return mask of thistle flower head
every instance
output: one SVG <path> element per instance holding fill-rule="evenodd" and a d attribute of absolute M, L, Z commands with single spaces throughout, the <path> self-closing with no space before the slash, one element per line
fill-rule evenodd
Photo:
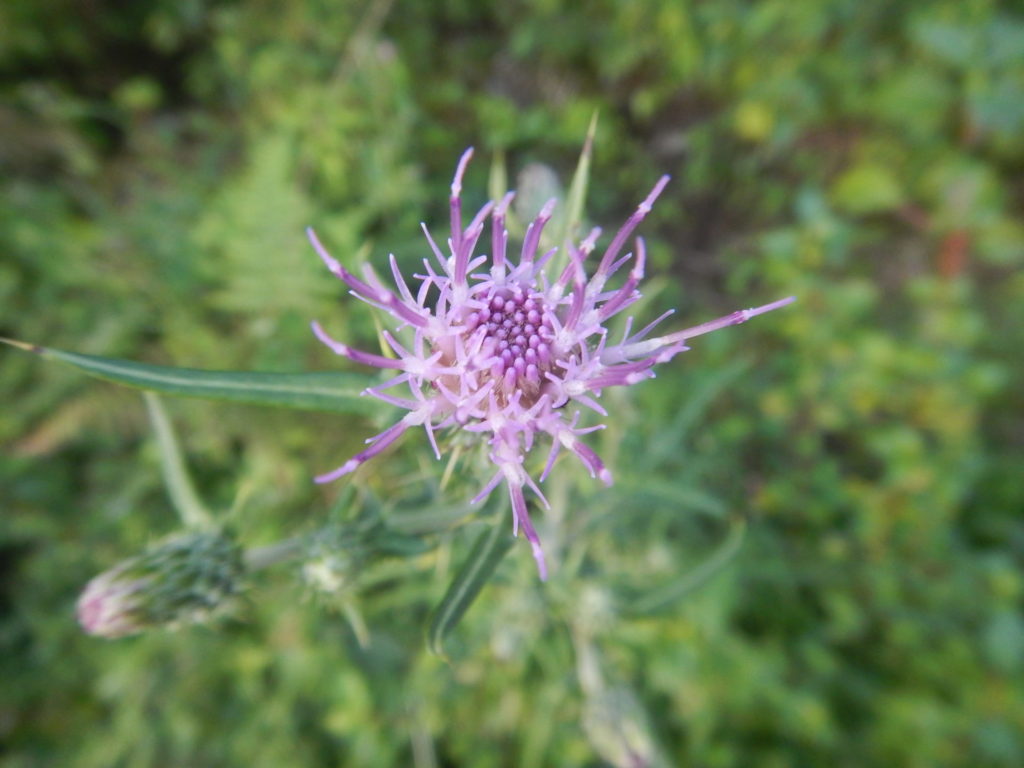
<path fill-rule="evenodd" d="M 559 271 L 547 271 L 559 248 L 540 252 L 541 235 L 552 216 L 556 201 L 551 199 L 528 226 L 518 256 L 510 254 L 505 218 L 513 193 L 484 205 L 464 227 L 461 200 L 462 180 L 473 149 L 461 156 L 450 191 L 451 233 L 442 249 L 423 225 L 433 259 L 426 258 L 414 292 L 390 256 L 394 288 L 385 286 L 368 265 L 358 278 L 330 255 L 311 230 L 306 231 L 312 244 L 331 272 L 347 284 L 354 296 L 388 313 L 411 338 L 405 345 L 386 330 L 383 335 L 395 358 L 357 350 L 330 337 L 316 321 L 311 325 L 316 336 L 334 352 L 362 364 L 394 371 L 396 375 L 366 393 L 407 410 L 404 418 L 368 441 L 370 446 L 333 471 L 316 478 L 317 482 L 329 482 L 349 473 L 391 445 L 410 427 L 423 426 L 437 458 L 441 458 L 434 431 L 453 426 L 481 435 L 496 471 L 473 502 L 481 500 L 503 483 L 512 501 L 514 534 L 522 529 L 532 548 L 542 580 L 548 575 L 543 553 L 526 504 L 526 487 L 547 507 L 547 500 L 523 463 L 542 438 L 552 445 L 539 481 L 546 479 L 560 450 L 572 452 L 593 477 L 611 485 L 611 473 L 581 437 L 604 426 L 579 427 L 581 407 L 607 416 L 598 399 L 605 388 L 630 385 L 654 376 L 652 368 L 686 349 L 686 340 L 791 303 L 792 298 L 732 314 L 698 326 L 660 336 L 651 335 L 671 311 L 634 333 L 630 317 L 620 338 L 611 338 L 607 322 L 641 298 L 637 288 L 645 270 L 644 240 L 636 238 L 631 252 L 621 255 L 631 237 L 669 180 L 664 175 L 608 244 L 589 278 L 584 265 L 595 250 L 601 230 L 595 228 L 580 243 L 568 246 L 567 265 Z M 490 255 L 476 255 L 478 244 L 489 222 Z M 628 272 L 617 286 L 609 287 L 610 279 L 628 265 Z"/>
<path fill-rule="evenodd" d="M 173 537 L 95 577 L 87 585 L 77 603 L 77 615 L 82 628 L 89 634 L 110 638 L 122 637 L 158 627 L 172 628 L 205 621 L 231 598 L 240 592 L 244 566 L 241 549 L 232 538 L 220 531 L 203 531 Z"/>

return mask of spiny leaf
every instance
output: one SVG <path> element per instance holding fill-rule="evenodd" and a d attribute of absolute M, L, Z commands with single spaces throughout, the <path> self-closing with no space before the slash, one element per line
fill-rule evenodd
<path fill-rule="evenodd" d="M 325 372 L 311 373 L 276 373 L 203 370 L 162 366 L 74 353 L 0 338 L 5 343 L 75 367 L 92 376 L 117 383 L 166 394 L 306 410 L 353 413 L 366 413 L 375 408 L 377 401 L 359 395 L 373 380 L 362 374 Z"/>
<path fill-rule="evenodd" d="M 451 583 L 443 599 L 434 612 L 428 631 L 428 645 L 433 653 L 443 656 L 443 641 L 457 625 L 469 607 L 492 576 L 500 562 L 513 543 L 513 539 L 504 525 L 495 522 L 477 540 L 472 551 Z"/>

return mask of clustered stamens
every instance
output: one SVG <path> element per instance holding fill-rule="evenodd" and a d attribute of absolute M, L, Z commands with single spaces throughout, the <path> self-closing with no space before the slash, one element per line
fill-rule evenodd
<path fill-rule="evenodd" d="M 330 349 L 359 363 L 402 373 L 366 393 L 409 411 L 405 417 L 370 441 L 371 445 L 334 471 L 317 477 L 318 482 L 328 482 L 350 472 L 394 443 L 410 426 L 423 426 L 439 459 L 434 430 L 456 426 L 485 437 L 496 472 L 474 501 L 479 501 L 504 481 L 512 504 L 514 533 L 522 530 L 529 541 L 542 579 L 547 575 L 545 559 L 525 501 L 524 487 L 528 487 L 546 507 L 547 501 L 523 465 L 541 433 L 551 438 L 551 450 L 541 480 L 547 477 L 562 447 L 574 453 L 591 475 L 610 485 L 612 477 L 595 452 L 579 438 L 602 426 L 578 427 L 581 411 L 564 407 L 572 402 L 606 416 L 597 399 L 605 387 L 631 385 L 654 375 L 652 368 L 686 349 L 686 340 L 792 303 L 792 297 L 660 337 L 647 338 L 669 312 L 631 336 L 632 318 L 627 319 L 625 334 L 619 343 L 611 343 L 605 322 L 637 301 L 645 264 L 645 244 L 637 237 L 634 251 L 620 258 L 621 251 L 669 180 L 663 176 L 613 239 L 589 281 L 582 265 L 597 242 L 598 228 L 568 251 L 569 263 L 554 282 L 545 277 L 544 268 L 557 249 L 538 255 L 543 229 L 552 216 L 555 201 L 549 201 L 527 229 L 518 265 L 508 261 L 505 216 L 513 194 L 486 204 L 463 230 L 461 200 L 462 179 L 473 150 L 467 150 L 459 161 L 451 189 L 451 233 L 446 256 L 423 226 L 438 269 L 426 258 L 415 297 L 391 258 L 398 294 L 384 287 L 368 267 L 364 283 L 328 254 L 310 229 L 309 238 L 326 265 L 361 299 L 389 313 L 413 338 L 406 346 L 385 331 L 384 337 L 398 359 L 362 352 L 333 339 L 315 322 L 312 330 Z M 473 255 L 488 217 L 492 226 L 491 257 Z M 610 278 L 629 261 L 633 265 L 619 290 L 604 290 Z M 397 386 L 407 386 L 412 398 L 399 397 L 386 391 Z M 487 274 L 473 271 L 490 261 Z M 428 308 L 427 296 L 438 297 Z"/>
<path fill-rule="evenodd" d="M 551 320 L 542 296 L 529 293 L 518 286 L 496 290 L 487 299 L 484 307 L 469 314 L 466 319 L 466 334 L 470 335 L 483 328 L 482 352 L 490 361 L 489 370 L 495 381 L 501 400 L 506 403 L 513 391 L 522 390 L 528 404 L 535 402 L 545 379 L 543 375 L 552 369 L 551 345 L 554 335 Z"/>

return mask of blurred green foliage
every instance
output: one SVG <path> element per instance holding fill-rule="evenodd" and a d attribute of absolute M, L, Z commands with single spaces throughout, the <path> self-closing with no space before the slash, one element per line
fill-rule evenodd
<path fill-rule="evenodd" d="M 447 663 L 424 651 L 428 613 L 486 521 L 471 518 L 417 558 L 351 565 L 341 594 L 299 585 L 286 566 L 260 574 L 243 610 L 221 625 L 105 643 L 78 633 L 71 607 L 82 584 L 176 528 L 140 397 L 9 349 L 0 350 L 3 529 L 0 533 L 0 763 L 3 767 L 672 765 L 719 766 L 1018 766 L 1024 763 L 1024 402 L 1024 18 L 1019 5 L 988 0 L 762 0 L 597 0 L 292 2 L 6 0 L 0 13 L 0 333 L 65 349 L 175 365 L 262 370 L 334 370 L 340 363 L 311 339 L 307 320 L 321 317 L 372 349 L 377 331 L 370 314 L 324 272 L 302 237 L 309 223 L 347 264 L 393 252 L 409 268 L 425 255 L 418 222 L 443 221 L 451 169 L 464 146 L 504 153 L 512 179 L 532 161 L 550 165 L 566 185 L 593 111 L 601 112 L 587 209 L 592 220 L 614 227 L 663 171 L 675 178 L 644 228 L 651 253 L 644 317 L 676 305 L 683 323 L 795 293 L 800 304 L 743 327 L 702 338 L 655 381 L 607 396 L 611 426 L 593 440 L 617 475 L 614 489 L 599 488 L 568 460 L 548 483 L 553 509 L 541 523 L 556 575 L 541 586 L 526 550 L 516 546 L 450 640 Z M 339 503 L 337 487 L 313 488 L 309 477 L 347 458 L 377 423 L 177 400 L 168 404 L 204 497 L 251 547 L 369 509 L 409 532 L 464 515 L 471 480 L 456 473 L 446 485 L 419 434 L 359 473 Z M 740 553 L 705 579 L 690 580 L 745 521 Z M 466 181 L 470 204 L 483 202 L 488 163 L 478 161 Z"/>

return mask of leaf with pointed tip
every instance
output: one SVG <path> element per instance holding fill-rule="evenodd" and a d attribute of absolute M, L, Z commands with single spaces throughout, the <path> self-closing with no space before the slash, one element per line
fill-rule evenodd
<path fill-rule="evenodd" d="M 553 274 L 559 274 L 560 270 L 568 263 L 568 255 L 567 246 L 570 241 L 581 235 L 580 229 L 583 223 L 583 215 L 587 190 L 589 183 L 589 175 L 593 151 L 593 144 L 598 122 L 598 113 L 595 111 L 591 119 L 577 165 L 572 178 L 565 203 L 565 212 L 556 243 L 560 248 L 556 263 L 552 265 Z"/>
<path fill-rule="evenodd" d="M 306 373 L 275 373 L 207 370 L 170 367 L 68 352 L 1 338 L 4 343 L 38 354 L 45 359 L 63 362 L 95 377 L 121 384 L 170 395 L 229 401 L 266 406 L 330 412 L 366 413 L 374 409 L 379 401 L 359 395 L 372 382 L 372 378 L 362 374 L 328 372 Z"/>
<path fill-rule="evenodd" d="M 428 645 L 433 653 L 443 657 L 443 641 L 457 625 L 474 600 L 493 575 L 501 560 L 511 547 L 514 540 L 504 525 L 496 522 L 488 527 L 478 538 L 472 551 L 454 578 L 441 602 L 435 610 L 428 631 Z"/>
<path fill-rule="evenodd" d="M 504 196 L 508 190 L 508 176 L 504 151 L 499 149 L 493 155 L 489 173 L 488 186 L 488 190 L 491 200 L 496 201 L 500 201 Z"/>

